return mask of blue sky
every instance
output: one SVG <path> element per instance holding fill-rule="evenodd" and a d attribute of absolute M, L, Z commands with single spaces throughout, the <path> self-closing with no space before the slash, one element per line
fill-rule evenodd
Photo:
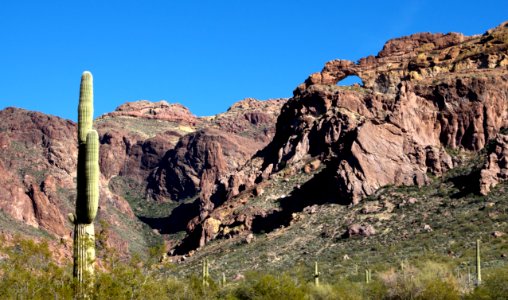
<path fill-rule="evenodd" d="M 231 104 L 245 97 L 264 99 L 279 97 L 290 97 L 294 88 L 310 74 L 320 70 L 326 61 L 338 58 L 354 60 L 378 52 L 388 39 L 422 31 L 437 32 L 462 32 L 468 35 L 482 33 L 508 19 L 508 1 L 299 1 L 235 1 L 231 0 L 199 1 L 132 1 L 0 1 L 0 110 L 10 105 L 76 120 L 80 74 L 87 69 L 94 74 L 95 116 L 111 111 L 124 102 L 144 99 L 155 101 L 163 99 L 185 105 L 196 115 L 210 115 L 225 111 Z"/>

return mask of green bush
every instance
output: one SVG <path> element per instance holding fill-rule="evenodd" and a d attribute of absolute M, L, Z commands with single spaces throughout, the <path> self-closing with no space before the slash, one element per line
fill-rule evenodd
<path fill-rule="evenodd" d="M 52 261 L 50 251 L 46 242 L 37 243 L 32 240 L 27 240 L 15 239 L 10 247 L 2 247 L 3 259 L 0 260 L 0 299 L 51 299 L 56 294 L 65 299 L 71 299 L 73 294 L 73 286 L 70 272 L 70 268 L 65 269 L 58 266 Z"/>
<path fill-rule="evenodd" d="M 380 278 L 386 288 L 386 294 L 385 298 L 392 299 L 459 299 L 460 295 L 457 281 L 453 275 L 450 266 L 442 263 L 427 261 L 418 266 L 407 265 L 403 270 L 397 271 L 393 268 L 381 274 Z"/>
<path fill-rule="evenodd" d="M 484 278 L 483 283 L 478 287 L 469 295 L 467 295 L 466 299 L 508 299 L 508 267 L 504 267 L 492 271 L 486 274 Z"/>
<path fill-rule="evenodd" d="M 305 299 L 305 295 L 304 288 L 296 283 L 290 277 L 285 274 L 278 276 L 267 274 L 255 273 L 251 273 L 246 276 L 246 278 L 237 288 L 233 290 L 230 299 L 240 299 L 244 300 L 251 299 Z"/>

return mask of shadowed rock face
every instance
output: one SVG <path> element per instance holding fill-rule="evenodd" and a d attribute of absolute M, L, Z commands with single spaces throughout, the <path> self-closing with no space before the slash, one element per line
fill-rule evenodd
<path fill-rule="evenodd" d="M 170 104 L 164 101 L 154 102 L 144 100 L 125 104 L 118 107 L 114 112 L 103 115 L 95 122 L 101 139 L 100 159 L 101 172 L 108 179 L 114 176 L 124 176 L 140 183 L 144 183 L 149 174 L 157 165 L 166 152 L 174 147 L 180 138 L 189 132 L 194 132 L 201 121 L 186 108 L 179 104 Z"/>
<path fill-rule="evenodd" d="M 179 104 L 170 104 L 165 101 L 151 102 L 145 100 L 122 105 L 113 112 L 100 117 L 96 122 L 101 139 L 100 160 L 101 171 L 107 179 L 117 176 L 126 177 L 147 187 L 147 196 L 160 201 L 179 200 L 194 196 L 201 191 L 203 187 L 212 186 L 217 178 L 239 167 L 258 150 L 268 143 L 273 135 L 276 118 L 285 99 L 261 101 L 248 98 L 236 103 L 225 113 L 210 117 L 196 117 L 186 108 Z M 201 176 L 208 178 L 201 184 Z M 223 156 L 227 161 L 223 162 Z"/>
<path fill-rule="evenodd" d="M 329 162 L 322 176 L 331 177 L 321 182 L 334 183 L 336 202 L 356 203 L 384 185 L 422 185 L 428 182 L 427 173 L 438 175 L 454 166 L 445 148 L 478 151 L 504 127 L 508 127 L 508 22 L 480 36 L 467 37 L 460 34 L 437 34 L 423 33 L 388 41 L 379 55 L 360 59 L 358 63 L 342 60 L 334 60 L 327 63 L 321 72 L 312 74 L 294 92 L 294 96 L 283 107 L 277 122 L 275 135 L 270 144 L 238 171 L 218 183 L 218 192 L 228 204 L 211 211 L 207 205 L 202 205 L 200 218 L 195 218 L 189 225 L 189 245 L 201 245 L 218 236 L 233 226 L 251 229 L 253 216 L 238 216 L 230 208 L 233 201 L 246 201 L 241 190 L 252 190 L 255 185 L 269 180 L 272 175 L 289 168 L 296 170 L 312 158 Z M 359 76 L 364 86 L 339 87 L 336 83 L 350 75 Z M 497 157 L 489 166 L 498 165 L 500 153 Z M 260 210 L 259 215 L 268 213 Z"/>
<path fill-rule="evenodd" d="M 225 175 L 237 170 L 253 155 L 270 141 L 275 130 L 275 122 L 285 99 L 262 101 L 248 98 L 234 104 L 227 112 L 213 117 L 202 118 L 201 129 L 182 137 L 174 149 L 167 152 L 148 179 L 148 192 L 152 197 L 161 201 L 168 198 L 176 201 L 194 196 L 203 193 L 203 199 L 208 199 L 202 204 L 212 209 L 214 204 L 208 201 L 215 189 L 215 182 Z"/>
<path fill-rule="evenodd" d="M 196 195 L 203 185 L 214 184 L 215 180 L 229 171 L 238 168 L 247 158 L 249 154 L 252 155 L 252 149 L 248 147 L 249 140 L 240 136 L 236 136 L 214 129 L 203 129 L 182 138 L 173 150 L 168 151 L 162 162 L 150 178 L 150 184 L 151 192 L 158 197 L 168 197 L 175 200 L 188 198 Z M 212 178 L 207 177 L 204 181 L 202 175 L 213 172 Z M 159 185 L 160 181 L 164 183 L 164 187 Z M 211 181 L 211 183 L 205 183 L 205 181 Z"/>

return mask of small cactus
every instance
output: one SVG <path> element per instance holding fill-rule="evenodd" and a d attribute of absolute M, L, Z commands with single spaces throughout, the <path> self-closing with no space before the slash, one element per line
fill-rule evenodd
<path fill-rule="evenodd" d="M 476 284 L 479 285 L 480 285 L 482 280 L 481 275 L 481 260 L 480 245 L 480 241 L 481 240 L 477 239 L 476 244 L 476 266 L 477 280 Z"/>
<path fill-rule="evenodd" d="M 226 277 L 225 273 L 222 273 L 221 287 L 222 286 L 223 288 L 226 284 Z"/>
<path fill-rule="evenodd" d="M 316 260 L 315 264 L 315 268 L 314 277 L 315 286 L 319 286 L 319 279 L 320 273 L 318 267 L 318 263 Z"/>
<path fill-rule="evenodd" d="M 370 269 L 366 269 L 365 272 L 365 281 L 368 285 L 372 280 L 372 276 L 371 278 L 372 272 Z"/>
<path fill-rule="evenodd" d="M 202 280 L 203 286 L 208 286 L 209 284 L 209 269 L 208 260 L 206 257 L 203 261 L 202 266 Z"/>
<path fill-rule="evenodd" d="M 471 269 L 469 265 L 469 262 L 468 265 L 468 269 L 467 267 L 468 273 L 468 277 L 467 281 L 468 283 L 468 287 L 472 286 L 471 285 Z"/>

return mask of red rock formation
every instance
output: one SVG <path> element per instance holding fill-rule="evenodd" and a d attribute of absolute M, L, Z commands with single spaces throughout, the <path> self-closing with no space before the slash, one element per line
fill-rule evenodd
<path fill-rule="evenodd" d="M 508 22 L 480 36 L 466 37 L 460 34 L 435 34 L 423 33 L 388 41 L 377 57 L 369 56 L 356 63 L 343 60 L 328 61 L 321 72 L 313 74 L 294 91 L 294 97 L 284 105 L 277 122 L 275 135 L 271 143 L 242 169 L 220 183 L 228 200 L 227 204 L 194 220 L 188 227 L 201 230 L 200 245 L 222 233 L 208 230 L 242 224 L 248 230 L 248 222 L 239 222 L 230 208 L 245 200 L 241 190 L 251 190 L 258 181 L 270 180 L 270 176 L 287 169 L 297 170 L 314 158 L 329 162 L 320 179 L 328 189 L 331 182 L 338 202 L 347 200 L 353 204 L 385 185 L 422 185 L 428 181 L 427 173 L 440 174 L 453 166 L 452 160 L 444 148 L 462 148 L 475 151 L 479 150 L 504 127 L 508 127 Z M 499 177 L 498 167 L 500 161 L 498 150 L 484 173 L 487 182 Z M 363 86 L 340 87 L 335 85 L 350 74 L 362 78 Z M 212 227 L 207 225 L 207 216 L 215 220 Z M 252 221 L 252 216 L 242 218 Z M 197 236 L 191 232 L 189 239 Z M 320 189 L 318 181 L 315 188 Z"/>
<path fill-rule="evenodd" d="M 168 150 L 174 147 L 180 137 L 187 133 L 195 130 L 195 125 L 202 123 L 196 116 L 192 115 L 188 109 L 179 104 L 170 104 L 165 101 L 153 102 L 144 100 L 124 104 L 118 107 L 115 112 L 106 114 L 97 119 L 96 123 L 100 136 L 101 143 L 100 156 L 101 171 L 108 179 L 117 175 L 128 177 L 138 182 L 145 182 L 149 174 Z"/>
<path fill-rule="evenodd" d="M 438 174 L 453 166 L 450 157 L 443 151 L 443 147 L 478 150 L 503 127 L 508 126 L 508 54 L 507 23 L 481 36 L 467 37 L 457 34 L 418 34 L 388 42 L 377 57 L 370 57 L 360 60 L 358 64 L 339 60 L 328 62 L 322 72 L 311 75 L 295 92 L 295 96 L 284 108 L 277 124 L 277 132 L 271 147 L 271 154 L 263 165 L 274 163 L 276 167 L 297 161 L 306 156 L 320 156 L 333 154 L 340 162 L 337 172 L 339 180 L 354 202 L 384 185 L 391 184 L 425 184 L 427 170 Z M 351 73 L 358 76 L 364 81 L 364 87 L 343 89 L 334 85 Z"/>

